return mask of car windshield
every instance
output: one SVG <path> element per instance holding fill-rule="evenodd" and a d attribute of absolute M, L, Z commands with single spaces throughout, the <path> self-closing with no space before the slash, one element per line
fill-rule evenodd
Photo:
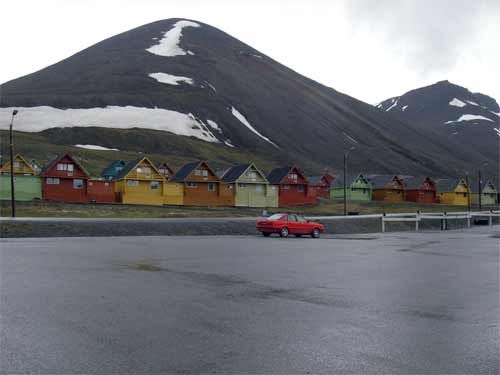
<path fill-rule="evenodd" d="M 267 220 L 279 220 L 285 215 L 281 214 L 275 214 L 267 218 Z"/>

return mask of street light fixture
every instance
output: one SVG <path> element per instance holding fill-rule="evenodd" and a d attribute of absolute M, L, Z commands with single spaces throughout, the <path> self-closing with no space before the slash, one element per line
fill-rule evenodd
<path fill-rule="evenodd" d="M 10 141 L 9 145 L 10 155 L 10 174 L 11 196 L 11 216 L 14 217 L 16 216 L 15 195 L 14 171 L 14 167 L 13 144 L 13 128 L 14 116 L 17 115 L 18 111 L 17 110 L 13 110 L 9 130 L 9 137 Z"/>
<path fill-rule="evenodd" d="M 347 194 L 346 196 L 347 190 L 346 184 L 347 172 L 346 174 L 347 168 L 347 159 L 349 152 L 355 149 L 355 147 L 351 146 L 349 150 L 345 151 L 344 150 L 343 167 L 343 188 L 344 208 L 344 216 L 347 216 Z"/>

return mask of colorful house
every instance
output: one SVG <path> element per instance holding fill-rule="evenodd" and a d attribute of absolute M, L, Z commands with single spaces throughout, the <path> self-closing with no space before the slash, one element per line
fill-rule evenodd
<path fill-rule="evenodd" d="M 316 204 L 317 202 L 316 192 L 313 188 L 309 187 L 308 180 L 298 167 L 295 166 L 278 168 L 271 171 L 267 177 L 269 183 L 278 187 L 279 200 L 279 207 L 298 205 Z"/>
<path fill-rule="evenodd" d="M 402 178 L 396 175 L 395 176 L 379 175 L 371 175 L 367 177 L 372 186 L 372 200 L 384 201 L 391 202 L 399 202 L 405 200 L 405 187 Z"/>
<path fill-rule="evenodd" d="M 330 190 L 335 177 L 327 173 L 320 176 L 312 176 L 308 177 L 309 186 L 313 188 L 316 192 L 316 195 L 319 197 L 330 198 Z"/>
<path fill-rule="evenodd" d="M 405 187 L 405 200 L 420 203 L 437 203 L 437 192 L 436 185 L 435 181 L 428 177 L 422 178 L 414 177 L 410 177 L 403 180 Z"/>
<path fill-rule="evenodd" d="M 265 176 L 253 163 L 249 164 L 244 164 L 235 166 L 226 171 L 222 177 L 223 189 L 228 189 L 232 191 L 230 204 L 239 207 L 278 207 L 278 188 L 274 185 L 270 185 Z"/>
<path fill-rule="evenodd" d="M 164 204 L 169 205 L 184 205 L 184 183 L 173 182 L 169 181 L 172 175 L 173 177 L 174 171 L 167 162 L 163 162 L 158 165 L 158 171 L 162 174 L 166 181 L 164 184 Z"/>
<path fill-rule="evenodd" d="M 146 157 L 142 157 L 127 163 L 114 180 L 115 184 L 115 191 L 117 194 L 117 201 L 126 204 L 157 205 L 164 205 L 164 183 L 166 180 L 153 163 Z"/>
<path fill-rule="evenodd" d="M 469 189 L 465 179 L 462 178 L 457 181 L 452 179 L 442 179 L 437 181 L 437 185 L 438 197 L 439 202 L 443 204 L 464 206 L 468 206 L 469 200 Z"/>
<path fill-rule="evenodd" d="M 347 200 L 352 201 L 371 201 L 372 197 L 372 186 L 368 180 L 361 174 L 360 174 L 353 178 L 348 175 L 346 179 L 346 192 Z M 335 177 L 335 179 L 330 190 L 330 199 L 335 200 L 344 200 L 344 184 L 343 177 Z"/>
<path fill-rule="evenodd" d="M 497 205 L 498 201 L 497 202 L 498 192 L 496 187 L 491 180 L 483 180 L 481 187 L 481 206 L 493 206 Z M 472 193 L 472 203 L 478 206 L 479 202 L 479 185 L 477 181 L 470 181 Z"/>
<path fill-rule="evenodd" d="M 36 170 L 18 153 L 14 158 L 13 166 L 15 199 L 21 201 L 27 201 L 35 199 L 41 199 L 42 195 L 41 180 Z M 12 170 L 10 160 L 5 165 L 0 168 L 0 200 L 6 200 L 11 199 L 11 180 L 10 176 Z"/>
<path fill-rule="evenodd" d="M 96 178 L 88 180 L 87 201 L 95 203 L 116 203 L 115 182 L 113 181 L 105 180 L 103 179 Z"/>
<path fill-rule="evenodd" d="M 232 189 L 227 186 L 227 184 L 221 183 L 220 179 L 210 167 L 204 161 L 199 161 L 186 164 L 175 173 L 169 180 L 170 183 L 175 183 L 182 184 L 184 189 L 183 204 L 189 206 L 229 206 L 234 204 L 234 199 Z"/>
<path fill-rule="evenodd" d="M 104 179 L 109 181 L 115 179 L 120 173 L 123 170 L 127 163 L 125 161 L 121 160 L 111 162 L 102 172 L 100 176 Z"/>
<path fill-rule="evenodd" d="M 42 184 L 42 196 L 44 200 L 48 200 L 70 202 L 88 202 L 87 192 L 89 175 L 85 169 L 69 154 L 65 154 L 56 158 L 51 162 L 42 170 L 41 175 L 43 179 Z"/>

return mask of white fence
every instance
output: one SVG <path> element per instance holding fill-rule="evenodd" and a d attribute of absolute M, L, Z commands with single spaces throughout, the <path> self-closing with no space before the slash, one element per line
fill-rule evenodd
<path fill-rule="evenodd" d="M 382 233 L 386 231 L 386 224 L 392 222 L 415 222 L 415 231 L 419 231 L 419 223 L 424 220 L 441 220 L 441 230 L 447 230 L 449 220 L 466 220 L 468 229 L 471 225 L 471 219 L 475 217 L 487 217 L 489 226 L 493 226 L 493 217 L 500 217 L 500 211 L 495 211 L 468 212 L 427 212 L 379 214 L 343 216 L 320 216 L 310 217 L 310 219 L 321 220 L 334 220 L 357 219 L 366 219 L 381 218 Z"/>

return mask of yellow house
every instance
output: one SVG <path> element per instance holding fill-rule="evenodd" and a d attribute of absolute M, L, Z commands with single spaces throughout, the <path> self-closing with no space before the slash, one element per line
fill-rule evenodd
<path fill-rule="evenodd" d="M 437 181 L 437 187 L 439 202 L 443 204 L 463 206 L 468 206 L 469 200 L 470 190 L 464 178 L 462 178 L 457 181 L 448 179 L 440 180 Z"/>
<path fill-rule="evenodd" d="M 170 178 L 174 173 L 173 169 L 166 162 L 162 162 L 162 163 L 158 165 L 158 169 L 165 179 L 164 186 L 164 201 L 163 201 L 165 205 L 184 205 L 184 184 L 169 181 Z"/>
<path fill-rule="evenodd" d="M 118 201 L 125 204 L 164 205 L 165 178 L 147 157 L 142 157 L 126 164 L 115 179 L 115 191 L 118 195 Z"/>

